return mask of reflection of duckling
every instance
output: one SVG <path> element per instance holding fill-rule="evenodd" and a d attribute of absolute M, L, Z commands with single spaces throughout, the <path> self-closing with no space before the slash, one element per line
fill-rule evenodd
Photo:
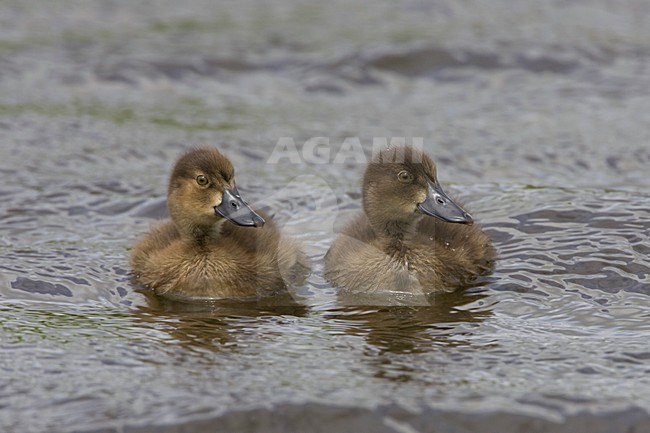
<path fill-rule="evenodd" d="M 490 272 L 495 258 L 495 252 L 488 237 L 466 212 L 446 195 L 437 181 L 435 163 L 417 148 L 398 147 L 384 150 L 367 166 L 363 181 L 363 212 L 347 226 L 333 243 L 325 258 L 325 277 L 333 284 L 357 293 L 404 292 L 416 294 L 450 291 L 465 285 L 479 275 Z"/>
<path fill-rule="evenodd" d="M 131 254 L 131 263 L 136 281 L 155 290 L 157 294 L 179 299 L 199 299 L 255 296 L 266 291 L 272 293 L 285 288 L 285 278 L 297 283 L 307 275 L 306 256 L 293 241 L 282 236 L 277 226 L 271 221 L 266 221 L 243 201 L 235 185 L 233 165 L 225 156 L 215 149 L 194 149 L 179 158 L 172 172 L 168 192 L 168 206 L 171 219 L 156 226 L 135 245 Z"/>
<path fill-rule="evenodd" d="M 342 307 L 327 311 L 324 317 L 335 322 L 336 326 L 340 326 L 346 334 L 363 336 L 368 344 L 372 346 L 380 352 L 407 353 L 431 351 L 440 346 L 467 346 L 472 341 L 461 337 L 474 328 L 465 324 L 481 322 L 492 315 L 491 311 L 480 307 L 478 302 L 488 295 L 474 292 L 457 291 L 453 293 L 432 294 L 428 296 L 429 304 L 418 306 L 362 306 L 358 305 Z M 376 364 L 384 370 L 386 359 L 382 360 Z"/>
<path fill-rule="evenodd" d="M 197 349 L 193 354 L 202 359 L 208 351 L 238 350 L 238 342 L 250 335 L 251 328 L 260 328 L 255 331 L 256 338 L 263 334 L 276 332 L 284 321 L 276 319 L 281 316 L 285 319 L 289 317 L 304 317 L 310 310 L 287 296 L 279 296 L 244 299 L 220 299 L 198 302 L 179 301 L 155 295 L 149 292 L 143 292 L 147 303 L 132 310 L 132 317 L 138 320 L 142 326 L 166 332 L 177 343 L 190 350 Z M 214 363 L 214 358 L 206 355 L 205 362 Z M 270 323 L 274 326 L 264 326 Z"/>

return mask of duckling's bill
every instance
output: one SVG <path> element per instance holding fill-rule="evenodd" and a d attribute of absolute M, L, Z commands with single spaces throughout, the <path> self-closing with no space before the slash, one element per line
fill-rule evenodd
<path fill-rule="evenodd" d="M 446 194 L 437 182 L 427 181 L 427 191 L 425 200 L 417 205 L 417 209 L 424 214 L 438 218 L 446 222 L 468 224 L 472 224 L 473 220 L 470 214 L 463 209 L 450 198 Z"/>
<path fill-rule="evenodd" d="M 219 205 L 214 206 L 215 213 L 220 216 L 240 226 L 250 226 L 259 227 L 263 226 L 265 222 L 263 218 L 251 209 L 247 203 L 243 201 L 236 187 L 223 190 L 222 200 Z"/>

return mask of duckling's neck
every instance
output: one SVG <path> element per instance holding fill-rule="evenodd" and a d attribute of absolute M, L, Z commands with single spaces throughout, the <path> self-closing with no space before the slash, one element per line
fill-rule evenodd
<path fill-rule="evenodd" d="M 373 224 L 373 228 L 377 237 L 379 244 L 379 248 L 394 259 L 408 266 L 409 262 L 409 256 L 411 249 L 411 244 L 409 241 L 416 235 L 417 224 L 418 218 L 413 218 L 413 220 L 392 220 L 386 221 L 382 224 Z"/>
<path fill-rule="evenodd" d="M 380 236 L 393 240 L 406 240 L 412 237 L 414 233 L 414 224 L 409 221 L 388 221 L 381 226 L 380 232 Z"/>
<path fill-rule="evenodd" d="M 210 241 L 218 240 L 221 236 L 221 230 L 224 220 L 221 220 L 211 225 L 186 225 L 182 228 L 178 223 L 177 225 L 182 237 L 198 245 L 204 245 Z"/>
<path fill-rule="evenodd" d="M 401 219 L 397 220 L 393 219 L 376 221 L 371 221 L 371 224 L 378 238 L 390 244 L 394 244 L 404 242 L 410 240 L 416 234 L 417 224 L 419 220 L 418 216 L 414 216 L 407 219 Z"/>
<path fill-rule="evenodd" d="M 417 229 L 417 225 L 423 215 L 414 212 L 410 213 L 395 213 L 382 201 L 377 199 L 377 195 L 373 192 L 372 188 L 364 189 L 363 200 L 363 209 L 369 223 L 378 239 L 389 243 L 402 242 L 409 240 L 415 235 Z"/>

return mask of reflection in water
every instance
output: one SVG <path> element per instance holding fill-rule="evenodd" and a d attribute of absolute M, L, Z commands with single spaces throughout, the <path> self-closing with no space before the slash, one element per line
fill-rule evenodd
<path fill-rule="evenodd" d="M 440 373 L 427 373 L 432 367 L 428 362 L 423 365 L 417 359 L 422 354 L 444 352 L 451 348 L 470 345 L 468 335 L 473 333 L 477 323 L 488 318 L 492 312 L 481 305 L 481 299 L 488 297 L 480 292 L 459 291 L 459 292 L 439 294 L 429 297 L 429 305 L 397 305 L 376 307 L 355 305 L 330 310 L 326 318 L 339 334 L 360 337 L 365 340 L 366 346 L 363 350 L 362 362 L 371 368 L 374 378 L 400 383 L 437 381 Z"/>
<path fill-rule="evenodd" d="M 379 353 L 410 353 L 427 352 L 441 346 L 457 346 L 469 344 L 460 337 L 464 331 L 460 331 L 456 325 L 482 321 L 490 316 L 491 312 L 480 308 L 479 301 L 487 296 L 477 292 L 460 292 L 439 294 L 429 297 L 429 305 L 404 306 L 400 305 L 376 307 L 364 306 L 349 306 L 331 310 L 327 315 L 328 320 L 345 334 L 363 336 L 369 346 Z"/>
<path fill-rule="evenodd" d="M 181 302 L 157 296 L 149 292 L 143 292 L 149 305 L 138 307 L 133 313 L 133 317 L 150 326 L 170 334 L 173 343 L 178 343 L 186 349 L 217 351 L 236 348 L 239 335 L 250 333 L 251 329 L 262 326 L 264 322 L 262 318 L 287 316 L 304 317 L 309 309 L 289 296 L 250 300 L 223 300 L 192 302 Z"/>

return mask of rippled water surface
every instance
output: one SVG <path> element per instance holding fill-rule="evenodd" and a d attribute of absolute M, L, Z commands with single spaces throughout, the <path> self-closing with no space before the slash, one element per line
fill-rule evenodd
<path fill-rule="evenodd" d="M 650 6 L 646 1 L 491 2 L 334 2 L 90 1 L 5 1 L 0 8 L 0 432 L 352 431 L 384 432 L 493 431 L 650 431 L 650 47 Z M 495 272 L 468 290 L 437 297 L 428 306 L 348 306 L 322 278 L 322 258 L 340 225 L 359 209 L 362 163 L 334 161 L 347 137 L 356 137 L 368 153 L 375 137 L 423 137 L 425 149 L 438 161 L 440 181 L 485 225 L 500 255 Z M 285 230 L 303 241 L 315 267 L 301 301 L 219 302 L 209 305 L 174 304 L 138 291 L 129 281 L 128 249 L 153 221 L 165 215 L 166 179 L 174 159 L 182 150 L 197 144 L 216 145 L 231 157 L 237 169 L 239 188 L 251 202 L 269 207 Z M 300 159 L 267 163 L 282 136 L 294 139 Z M 330 158 L 314 159 L 303 142 L 312 137 L 329 137 Z"/>

